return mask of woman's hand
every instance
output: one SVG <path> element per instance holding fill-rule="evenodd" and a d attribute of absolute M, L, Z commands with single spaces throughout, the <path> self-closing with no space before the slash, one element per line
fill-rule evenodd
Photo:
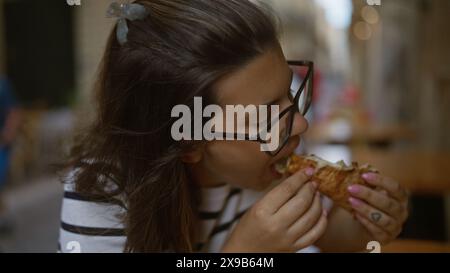
<path fill-rule="evenodd" d="M 369 184 L 376 186 L 378 190 L 374 190 L 361 185 L 354 185 L 349 187 L 348 191 L 352 196 L 349 201 L 356 212 L 355 216 L 359 221 L 368 231 L 372 236 L 376 240 L 382 244 L 386 244 L 393 240 L 401 233 L 403 225 L 408 216 L 408 195 L 406 190 L 397 182 L 392 179 L 373 173 L 367 173 L 362 176 Z"/>
<path fill-rule="evenodd" d="M 311 245 L 319 239 L 325 231 L 327 224 L 326 211 L 322 209 L 322 206 L 319 193 L 317 191 L 317 184 L 311 182 L 310 179 L 314 171 L 312 168 L 307 170 L 300 171 L 288 178 L 283 182 L 268 193 L 251 208 L 241 219 L 233 231 L 229 239 L 226 243 L 222 251 L 227 252 L 294 252 Z"/>

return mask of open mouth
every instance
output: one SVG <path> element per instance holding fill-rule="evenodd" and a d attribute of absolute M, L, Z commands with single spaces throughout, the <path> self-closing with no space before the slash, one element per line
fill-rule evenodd
<path fill-rule="evenodd" d="M 292 137 L 283 151 L 284 152 L 279 154 L 286 155 L 273 163 L 272 167 L 275 172 L 280 175 L 283 175 L 287 173 L 287 169 L 289 165 L 292 156 L 295 152 L 296 147 L 300 144 L 300 138 L 296 137 Z"/>
<path fill-rule="evenodd" d="M 277 172 L 282 175 L 286 173 L 287 167 L 289 164 L 289 163 L 291 156 L 288 156 L 281 159 L 274 164 L 274 167 Z"/>

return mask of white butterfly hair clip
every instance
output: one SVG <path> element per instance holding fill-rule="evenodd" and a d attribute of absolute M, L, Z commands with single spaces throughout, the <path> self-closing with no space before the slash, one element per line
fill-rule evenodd
<path fill-rule="evenodd" d="M 116 33 L 117 39 L 120 45 L 124 45 L 127 41 L 128 31 L 129 31 L 127 23 L 127 20 L 133 21 L 136 20 L 140 20 L 144 19 L 148 16 L 149 12 L 143 5 L 134 3 L 119 3 L 115 1 L 110 4 L 110 5 L 107 11 L 107 18 L 117 18 L 118 20 L 117 25 L 117 29 Z"/>

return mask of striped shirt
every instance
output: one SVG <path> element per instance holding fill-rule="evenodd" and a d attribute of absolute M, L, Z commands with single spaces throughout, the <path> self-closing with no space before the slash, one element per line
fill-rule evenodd
<path fill-rule="evenodd" d="M 65 188 L 61 217 L 61 223 L 59 243 L 59 252 L 108 253 L 123 252 L 126 240 L 123 224 L 120 219 L 125 212 L 123 208 L 115 204 L 91 202 L 76 193 L 69 181 Z M 199 208 L 200 228 L 198 240 L 194 245 L 196 252 L 219 252 L 239 219 L 264 193 L 238 188 L 228 185 L 214 188 L 201 188 L 202 201 Z M 299 252 L 317 252 L 317 248 L 311 247 Z M 331 207 L 327 198 L 324 202 L 328 202 L 328 207 Z"/>

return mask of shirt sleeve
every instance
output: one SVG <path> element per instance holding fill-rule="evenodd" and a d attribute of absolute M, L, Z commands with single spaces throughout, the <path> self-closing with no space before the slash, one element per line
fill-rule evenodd
<path fill-rule="evenodd" d="M 61 217 L 61 222 L 59 238 L 58 252 L 65 253 L 120 253 L 124 251 L 126 240 L 124 225 L 120 220 L 119 216 L 125 213 L 124 209 L 115 204 L 93 202 L 78 194 L 75 190 L 73 182 L 75 171 L 73 171 L 68 175 L 64 190 L 64 196 L 62 204 Z"/>

